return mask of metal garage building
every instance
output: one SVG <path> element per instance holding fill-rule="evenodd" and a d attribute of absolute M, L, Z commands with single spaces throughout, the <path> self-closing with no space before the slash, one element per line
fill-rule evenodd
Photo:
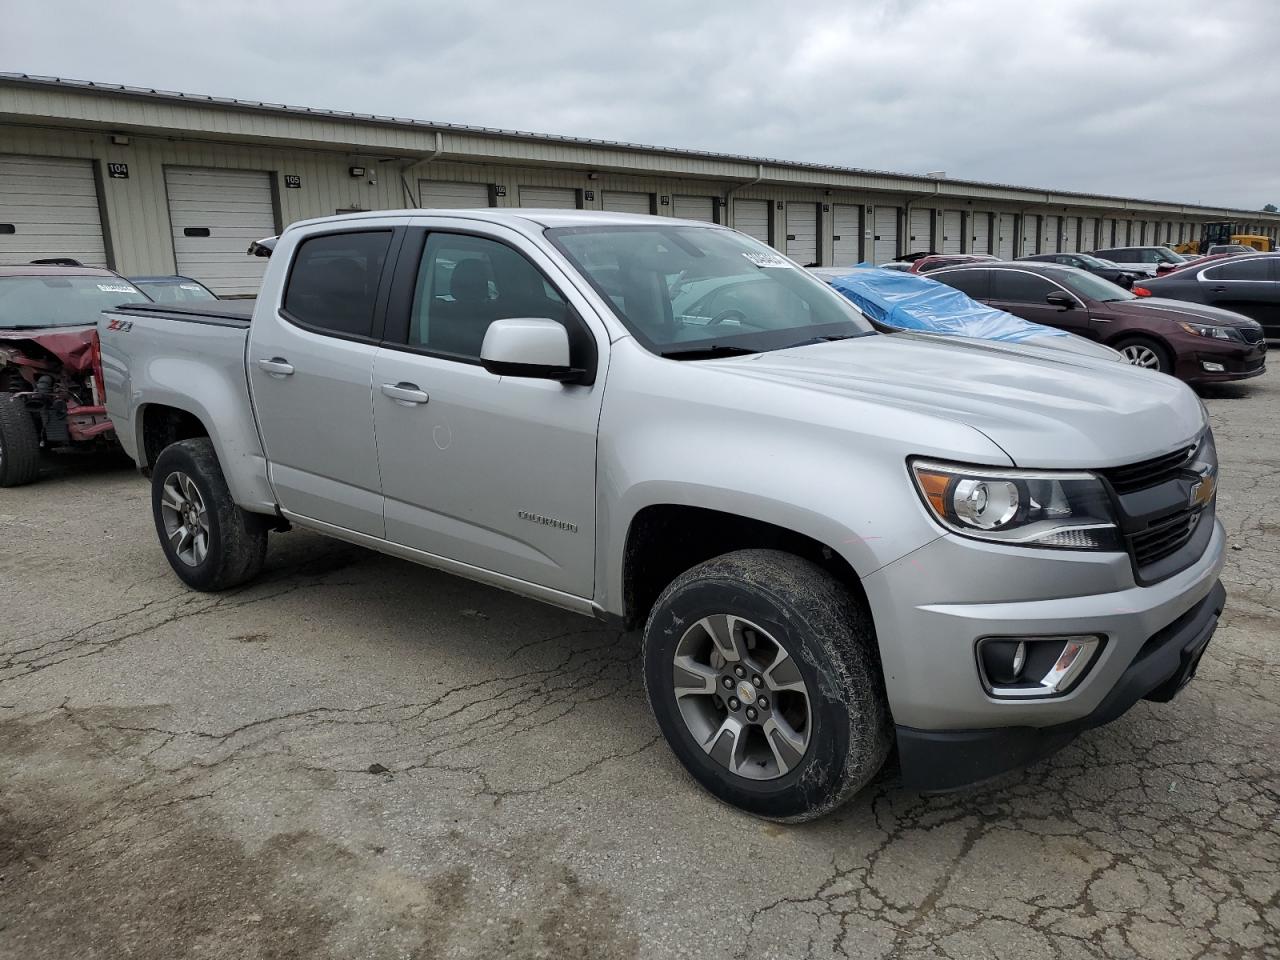
<path fill-rule="evenodd" d="M 250 240 L 274 233 L 299 219 L 354 210 L 515 206 L 649 213 L 731 225 L 807 264 L 848 264 L 867 259 L 882 263 L 910 251 L 989 252 L 1006 258 L 1037 250 L 1080 249 L 1198 237 L 1201 222 L 1235 220 L 1278 237 L 1280 215 L 1066 192 L 336 112 L 13 74 L 0 74 L 0 264 L 59 256 L 111 266 L 126 274 L 186 272 L 228 296 L 255 292 L 263 263 L 243 255 Z"/>

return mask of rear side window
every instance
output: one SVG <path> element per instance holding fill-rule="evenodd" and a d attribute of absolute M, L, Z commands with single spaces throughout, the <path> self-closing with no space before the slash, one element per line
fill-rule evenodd
<path fill-rule="evenodd" d="M 975 300 L 990 298 L 990 276 L 992 271 L 979 269 L 970 269 L 966 270 L 954 270 L 938 274 L 931 278 L 953 287 Z"/>
<path fill-rule="evenodd" d="M 1240 261 L 1233 261 L 1211 268 L 1205 272 L 1204 277 L 1209 280 L 1242 281 L 1264 281 L 1272 279 L 1268 261 L 1264 259 L 1251 259 Z"/>
<path fill-rule="evenodd" d="M 1040 276 L 1016 271 L 993 271 L 994 275 L 993 281 L 994 291 L 992 295 L 993 299 L 1006 301 L 1043 304 L 1048 294 L 1058 289 L 1054 284 Z"/>
<path fill-rule="evenodd" d="M 367 337 L 372 335 L 374 308 L 383 266 L 392 238 L 390 230 L 321 235 L 312 237 L 300 244 L 294 260 L 284 298 L 283 308 L 290 318 L 304 325 L 337 335 Z"/>

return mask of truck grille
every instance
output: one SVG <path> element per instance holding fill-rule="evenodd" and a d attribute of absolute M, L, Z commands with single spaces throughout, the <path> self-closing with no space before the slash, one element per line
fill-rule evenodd
<path fill-rule="evenodd" d="M 1118 494 L 1122 495 L 1156 486 L 1178 476 L 1190 459 L 1195 449 L 1192 445 L 1167 454 L 1134 464 L 1111 468 L 1100 471 L 1107 479 Z"/>
<path fill-rule="evenodd" d="M 1202 514 L 1200 509 L 1189 509 L 1155 522 L 1144 531 L 1130 535 L 1129 540 L 1135 561 L 1139 568 L 1144 568 L 1175 553 L 1189 541 L 1194 533 Z"/>

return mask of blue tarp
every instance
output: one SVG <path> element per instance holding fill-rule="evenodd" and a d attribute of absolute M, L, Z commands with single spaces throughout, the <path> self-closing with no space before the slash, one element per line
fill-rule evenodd
<path fill-rule="evenodd" d="M 923 276 L 901 271 L 879 269 L 867 262 L 850 268 L 847 274 L 828 280 L 831 286 L 854 303 L 870 318 L 893 328 L 953 335 L 997 341 L 1020 342 L 1047 336 L 1070 336 L 1065 331 L 1030 322 L 973 300 L 955 288 Z"/>

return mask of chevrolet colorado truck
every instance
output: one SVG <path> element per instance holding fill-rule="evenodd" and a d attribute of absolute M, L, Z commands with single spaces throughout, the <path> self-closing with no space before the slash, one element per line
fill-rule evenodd
<path fill-rule="evenodd" d="M 229 309 L 143 305 L 107 311 L 99 325 L 108 411 L 126 449 L 151 479 L 153 515 L 161 546 L 176 575 L 196 590 L 220 590 L 246 582 L 262 568 L 268 533 L 298 526 L 642 631 L 644 682 L 659 728 L 691 775 L 718 798 L 761 817 L 796 821 L 823 814 L 869 783 L 895 747 L 905 785 L 925 791 L 963 787 L 1030 763 L 1144 699 L 1167 702 L 1192 677 L 1223 609 L 1223 529 L 1215 517 L 1216 452 L 1202 403 L 1176 379 L 1111 361 L 1024 346 L 878 332 L 852 304 L 779 253 L 726 227 L 655 217 L 518 209 L 365 213 L 294 223 L 277 240 L 251 320 Z"/>

